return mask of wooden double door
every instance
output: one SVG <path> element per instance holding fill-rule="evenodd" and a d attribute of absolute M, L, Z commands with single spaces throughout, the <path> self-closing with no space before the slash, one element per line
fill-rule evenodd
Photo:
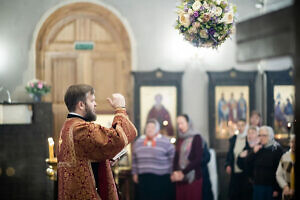
<path fill-rule="evenodd" d="M 112 93 L 117 92 L 122 93 L 127 100 L 127 105 L 131 106 L 131 83 L 130 79 L 131 63 L 131 54 L 129 38 L 123 25 L 115 15 L 101 6 L 89 3 L 75 3 L 63 7 L 54 12 L 44 23 L 39 33 L 36 47 L 37 49 L 37 67 L 36 69 L 37 77 L 49 83 L 52 87 L 50 95 L 47 95 L 44 100 L 52 102 L 54 120 L 53 135 L 56 142 L 60 131 L 60 130 L 68 112 L 64 103 L 64 95 L 68 87 L 73 84 L 83 83 L 92 85 L 95 89 L 98 113 L 111 113 L 112 111 L 106 100 Z M 75 46 L 79 44 L 89 45 L 89 49 L 79 49 Z"/>

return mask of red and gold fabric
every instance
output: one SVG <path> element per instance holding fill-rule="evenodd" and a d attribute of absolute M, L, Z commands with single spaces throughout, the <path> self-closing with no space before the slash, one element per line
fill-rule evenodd
<path fill-rule="evenodd" d="M 58 200 L 117 200 L 118 198 L 115 184 L 110 166 L 109 159 L 113 158 L 120 151 L 128 144 L 133 141 L 137 134 L 136 128 L 128 118 L 126 110 L 121 108 L 115 110 L 115 115 L 112 126 L 111 128 L 106 128 L 94 123 L 86 121 L 78 117 L 68 118 L 65 122 L 61 131 L 60 135 L 58 151 L 57 155 L 58 159 Z M 99 173 L 101 180 L 99 184 L 100 196 L 98 194 L 96 189 L 94 176 L 91 167 L 91 161 L 96 161 L 100 162 Z"/>

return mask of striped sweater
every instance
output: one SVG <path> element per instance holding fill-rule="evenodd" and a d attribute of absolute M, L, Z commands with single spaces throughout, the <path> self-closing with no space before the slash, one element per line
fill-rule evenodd
<path fill-rule="evenodd" d="M 142 174 L 149 173 L 153 174 L 160 175 L 170 174 L 172 171 L 172 167 L 175 149 L 173 145 L 170 142 L 168 138 L 160 134 L 155 138 L 156 142 L 155 148 L 150 145 L 144 145 L 145 136 L 144 135 L 138 138 L 135 142 L 133 146 L 132 161 L 132 174 Z"/>

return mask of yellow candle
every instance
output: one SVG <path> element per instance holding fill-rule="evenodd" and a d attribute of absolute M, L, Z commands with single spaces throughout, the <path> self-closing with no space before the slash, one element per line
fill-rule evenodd
<path fill-rule="evenodd" d="M 49 152 L 49 160 L 52 161 L 54 160 L 54 142 L 52 137 L 48 138 Z"/>

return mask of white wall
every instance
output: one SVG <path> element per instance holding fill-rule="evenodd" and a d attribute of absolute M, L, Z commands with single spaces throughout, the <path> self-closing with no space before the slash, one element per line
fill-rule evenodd
<path fill-rule="evenodd" d="M 235 36 L 227 41 L 217 50 L 198 49 L 185 42 L 174 28 L 175 21 L 177 17 L 175 11 L 179 0 L 105 0 L 101 1 L 93 0 L 105 5 L 117 11 L 120 17 L 127 22 L 131 30 L 134 41 L 135 56 L 134 57 L 135 69 L 145 71 L 153 70 L 160 66 L 163 70 L 180 71 L 185 71 L 183 78 L 183 112 L 188 113 L 194 121 L 195 128 L 201 131 L 208 141 L 208 78 L 206 74 L 206 70 L 226 70 L 234 67 L 241 70 L 254 70 L 258 69 L 258 63 L 237 64 L 235 60 L 236 51 Z M 0 86 L 5 86 L 13 93 L 12 99 L 16 101 L 25 101 L 29 99 L 25 92 L 24 87 L 29 80 L 35 77 L 34 60 L 30 52 L 32 52 L 33 36 L 35 30 L 42 17 L 54 7 L 64 2 L 63 0 L 28 0 L 24 1 L 16 0 L 0 0 Z M 253 1 L 239 0 L 234 0 L 238 7 L 240 21 L 260 14 L 260 11 L 254 8 Z M 259 64 L 265 69 L 278 69 L 289 67 L 292 59 L 285 58 L 273 61 L 264 61 Z"/>

